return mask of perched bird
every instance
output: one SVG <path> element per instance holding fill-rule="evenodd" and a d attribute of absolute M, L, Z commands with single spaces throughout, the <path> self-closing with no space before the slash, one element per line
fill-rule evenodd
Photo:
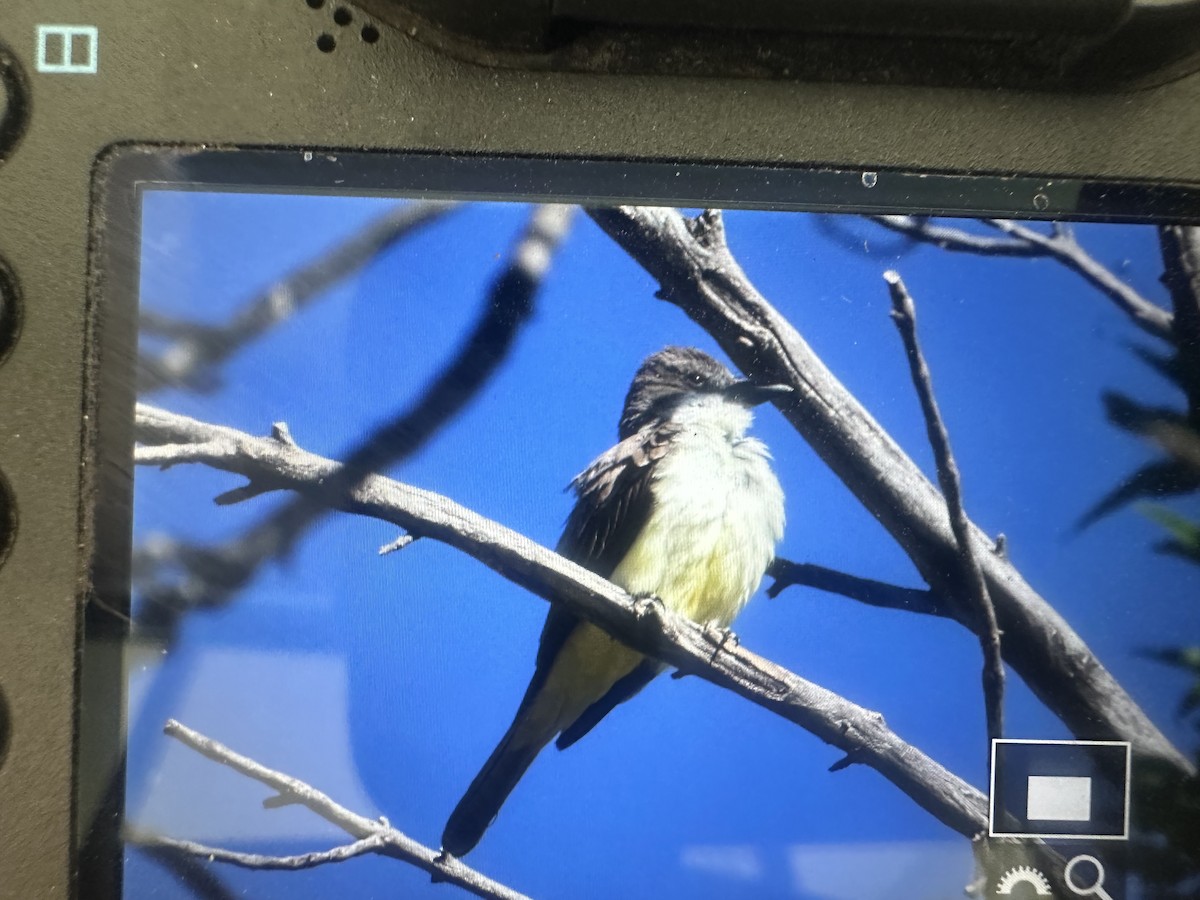
<path fill-rule="evenodd" d="M 637 596 L 656 596 L 670 609 L 697 622 L 727 628 L 757 588 L 781 538 L 784 524 L 784 497 L 763 442 L 745 435 L 752 421 L 751 407 L 791 392 L 786 385 L 760 385 L 737 377 L 700 349 L 671 346 L 644 360 L 627 394 L 619 426 L 619 443 L 594 461 L 570 484 L 578 498 L 558 545 L 559 552 Z M 634 651 L 558 604 L 552 604 L 543 629 L 533 676 L 511 726 L 451 814 L 442 836 L 442 849 L 458 857 L 474 848 L 506 799 L 542 748 L 556 737 L 559 750 L 579 740 L 618 704 L 632 697 L 665 668 L 664 664 Z"/>

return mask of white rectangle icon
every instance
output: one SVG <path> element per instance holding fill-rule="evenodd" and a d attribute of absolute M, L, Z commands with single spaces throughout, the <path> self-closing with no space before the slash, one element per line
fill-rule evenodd
<path fill-rule="evenodd" d="M 1088 822 L 1091 817 L 1091 778 L 1074 776 L 1028 776 L 1027 820 Z"/>

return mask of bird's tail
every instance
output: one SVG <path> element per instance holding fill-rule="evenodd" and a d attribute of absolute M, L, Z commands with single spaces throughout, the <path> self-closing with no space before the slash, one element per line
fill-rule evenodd
<path fill-rule="evenodd" d="M 526 716 L 519 713 L 502 740 L 474 779 L 448 819 L 441 839 L 442 849 L 457 857 L 463 856 L 474 848 L 497 815 L 502 805 L 538 754 L 553 736 L 555 732 L 530 734 L 530 724 Z"/>

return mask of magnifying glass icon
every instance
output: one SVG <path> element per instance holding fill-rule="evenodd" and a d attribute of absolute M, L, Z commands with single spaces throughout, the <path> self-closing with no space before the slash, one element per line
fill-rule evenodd
<path fill-rule="evenodd" d="M 1074 893 L 1081 896 L 1093 896 L 1103 900 L 1113 900 L 1112 896 L 1104 889 L 1105 871 L 1103 866 L 1097 858 L 1089 855 L 1080 855 L 1071 859 L 1067 864 L 1064 874 L 1064 880 L 1068 888 Z M 1089 864 L 1095 868 L 1096 873 L 1091 884 L 1077 883 L 1074 877 L 1076 867 L 1081 864 Z M 1083 878 L 1086 882 L 1086 873 Z"/>

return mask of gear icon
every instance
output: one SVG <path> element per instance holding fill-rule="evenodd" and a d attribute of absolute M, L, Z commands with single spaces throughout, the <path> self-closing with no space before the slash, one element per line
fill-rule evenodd
<path fill-rule="evenodd" d="M 1042 897 L 1052 896 L 1052 891 L 1048 880 L 1042 872 L 1030 866 L 1018 866 L 1006 871 L 997 884 L 996 895 L 1001 896 L 1011 895 L 1015 887 L 1019 884 L 1027 884 L 1033 887 L 1037 896 Z"/>

